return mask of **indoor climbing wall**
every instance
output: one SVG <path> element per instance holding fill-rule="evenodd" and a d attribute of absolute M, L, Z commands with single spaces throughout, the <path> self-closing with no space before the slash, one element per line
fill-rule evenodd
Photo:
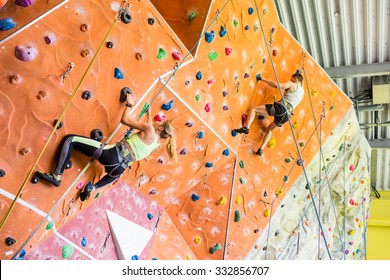
<path fill-rule="evenodd" d="M 367 190 L 369 149 L 358 129 L 351 103 L 324 72 L 279 23 L 273 1 L 187 1 L 185 6 L 177 6 L 176 1 L 106 1 L 84 0 L 80 1 L 62 1 L 60 6 L 45 13 L 35 1 L 15 1 L 27 4 L 23 9 L 41 15 L 39 19 L 1 45 L 0 115 L 1 157 L 0 199 L 3 222 L 0 235 L 4 241 L 0 246 L 3 259 L 121 259 L 121 246 L 143 242 L 143 248 L 132 255 L 130 259 L 193 259 L 298 258 L 309 259 L 324 258 L 332 253 L 331 258 L 361 258 L 365 216 L 368 211 L 369 199 Z M 80 191 L 88 181 L 96 181 L 105 174 L 101 165 L 76 152 L 67 166 L 61 186 L 57 188 L 35 179 L 34 171 L 52 171 L 61 141 L 66 134 L 79 134 L 110 143 L 121 140 L 127 130 L 119 123 L 124 107 L 119 95 L 127 87 L 132 91 L 136 103 L 131 112 L 133 118 L 143 120 L 142 113 L 145 104 L 150 104 L 154 121 L 170 119 L 175 127 L 178 163 L 171 162 L 165 152 L 165 144 L 148 158 L 136 163 L 113 184 L 93 192 L 87 201 L 81 202 L 78 196 Z M 282 82 L 287 81 L 298 69 L 304 77 L 305 97 L 287 124 L 275 131 L 262 157 L 255 154 L 266 128 L 273 120 L 261 116 L 253 123 L 249 135 L 236 134 L 234 130 L 242 125 L 242 118 L 251 106 L 268 103 L 280 98 L 280 92 L 258 81 L 257 75 Z M 139 233 L 121 243 L 113 216 L 139 229 Z M 7 30 L 1 29 L 4 37 L 18 27 L 18 12 L 0 19 Z M 1 9 L 2 16 L 15 8 L 15 3 L 8 2 Z M 334 211 L 317 210 L 323 204 L 336 204 Z M 150 233 L 151 239 L 142 239 L 144 231 Z M 325 233 L 318 232 L 318 226 L 327 228 Z M 348 164 L 350 172 L 340 177 Z M 301 234 L 292 235 L 301 226 Z"/>

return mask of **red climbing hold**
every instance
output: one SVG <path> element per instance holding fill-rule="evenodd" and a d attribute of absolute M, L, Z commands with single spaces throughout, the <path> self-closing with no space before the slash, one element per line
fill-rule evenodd
<path fill-rule="evenodd" d="M 182 54 L 178 52 L 173 52 L 172 55 L 173 58 L 180 61 L 182 58 Z"/>
<path fill-rule="evenodd" d="M 209 85 L 215 82 L 215 79 L 209 79 L 207 82 L 208 86 Z"/>
<path fill-rule="evenodd" d="M 272 53 L 274 55 L 272 56 L 277 56 L 278 54 L 278 50 L 274 49 Z"/>
<path fill-rule="evenodd" d="M 205 106 L 205 108 L 204 108 L 207 113 L 211 111 L 211 106 L 208 102 Z"/>
<path fill-rule="evenodd" d="M 231 54 L 233 50 L 231 49 L 233 48 L 226 47 L 225 49 L 225 53 L 227 56 Z"/>
<path fill-rule="evenodd" d="M 156 122 L 160 122 L 165 120 L 166 117 L 164 115 L 160 115 L 158 114 L 156 115 L 155 115 L 154 119 Z"/>

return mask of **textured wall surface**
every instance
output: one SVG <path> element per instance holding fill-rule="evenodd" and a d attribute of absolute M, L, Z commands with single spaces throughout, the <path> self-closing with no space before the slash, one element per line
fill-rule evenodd
<path fill-rule="evenodd" d="M 7 218 L 0 232 L 1 239 L 12 238 L 17 242 L 10 245 L 0 243 L 1 259 L 10 259 L 24 248 L 27 259 L 64 259 L 63 250 L 71 253 L 66 258 L 117 259 L 105 212 L 105 208 L 156 232 L 140 257 L 147 259 L 239 259 L 265 257 L 259 250 L 266 247 L 267 258 L 279 258 L 280 248 L 285 248 L 286 236 L 295 230 L 297 220 L 284 223 L 283 210 L 299 216 L 310 206 L 304 167 L 310 168 L 309 178 L 315 191 L 321 165 L 318 155 L 324 143 L 328 154 L 339 148 L 341 136 L 356 127 L 351 102 L 279 23 L 273 1 L 186 1 L 186 5 L 178 7 L 176 1 L 146 1 L 129 1 L 130 24 L 114 21 L 123 1 L 82 0 L 58 2 L 58 8 L 29 1 L 32 5 L 23 8 L 10 1 L 1 9 L 2 23 L 11 28 L 0 33 L 4 41 L 0 47 L 0 168 L 3 172 L 0 181 L 0 215 Z M 115 183 L 93 192 L 90 199 L 82 203 L 78 198 L 80 190 L 86 182 L 100 178 L 105 173 L 100 165 L 76 152 L 72 158 L 72 166 L 66 170 L 60 188 L 55 188 L 43 182 L 32 183 L 32 171 L 53 169 L 61 139 L 68 133 L 89 136 L 93 129 L 100 129 L 104 136 L 102 142 L 120 140 L 127 129 L 118 123 L 125 105 L 118 101 L 122 87 L 131 87 L 136 104 L 131 115 L 137 119 L 145 102 L 150 102 L 153 116 L 170 119 L 174 123 L 179 159 L 177 163 L 170 162 L 163 148 L 144 160 L 138 162 Z M 291 116 L 291 122 L 274 131 L 272 138 L 262 157 L 254 155 L 272 117 L 254 121 L 248 136 L 234 135 L 233 129 L 241 126 L 241 117 L 251 106 L 272 102 L 274 96 L 280 98 L 279 91 L 257 81 L 256 74 L 282 82 L 287 81 L 297 69 L 304 75 L 305 98 Z M 345 198 L 361 204 L 366 199 L 362 211 L 368 212 L 367 190 L 349 180 L 368 181 L 368 169 L 362 169 L 370 152 L 359 131 L 349 134 L 354 141 L 348 151 L 348 162 L 340 162 L 332 172 L 339 173 L 348 163 L 356 166 L 353 177 L 343 177 L 349 185 L 349 194 L 344 196 L 340 179 L 330 181 L 339 197 L 336 214 L 321 212 L 327 227 L 335 228 L 334 216 L 340 221 Z M 337 258 L 355 256 L 363 241 L 360 232 L 366 229 L 361 226 L 354 242 L 338 236 L 333 238 L 330 248 Z M 311 213 L 306 239 L 313 242 L 301 247 L 299 257 L 313 259 L 325 256 L 324 250 L 317 254 L 318 222 Z M 13 27 L 4 15 L 17 22 L 25 13 L 41 15 L 31 26 L 25 23 Z M 267 237 L 268 225 L 280 230 L 281 244 Z M 365 219 L 348 210 L 348 228 L 358 230 L 349 219 Z M 63 114 L 62 123 L 54 131 L 55 123 Z M 290 203 L 291 196 L 300 198 L 300 203 Z M 301 154 L 305 166 L 295 164 Z M 296 258 L 292 254 L 284 252 L 282 258 Z M 12 209 L 12 204 L 19 191 L 21 196 Z M 80 245 L 83 236 L 89 241 L 86 246 Z M 173 105 L 169 110 L 163 109 L 165 103 Z M 20 32 L 8 38 L 13 29 Z M 356 245 L 347 248 L 348 240 Z M 329 200 L 319 202 L 328 204 Z"/>

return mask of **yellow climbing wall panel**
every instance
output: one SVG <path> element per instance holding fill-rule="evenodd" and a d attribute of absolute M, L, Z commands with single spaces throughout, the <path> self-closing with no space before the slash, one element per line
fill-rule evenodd
<path fill-rule="evenodd" d="M 163 147 L 146 159 L 138 162 L 119 179 L 165 209 L 149 255 L 164 259 L 244 259 L 270 221 L 268 201 L 278 194 L 272 209 L 277 208 L 291 187 L 303 173 L 303 169 L 293 163 L 299 158 L 298 147 L 306 164 L 310 163 L 319 151 L 319 141 L 311 138 L 322 115 L 327 114 L 321 123 L 321 138 L 324 143 L 352 107 L 352 103 L 279 23 L 273 1 L 186 1 L 186 5 L 178 7 L 176 1 L 130 1 L 131 23 L 114 22 L 123 1 L 69 1 L 2 45 L 0 49 L 0 154 L 0 168 L 5 172 L 0 181 L 0 215 L 8 218 L 0 233 L 2 239 L 11 236 L 18 241 L 15 245 L 0 244 L 2 258 L 10 258 L 9 250 L 17 250 L 26 239 L 29 252 L 51 236 L 39 222 L 48 215 L 58 230 L 94 204 L 96 192 L 83 204 L 78 198 L 79 190 L 90 180 L 99 178 L 105 173 L 100 165 L 77 153 L 72 158 L 73 166 L 66 171 L 60 187 L 55 188 L 41 182 L 22 185 L 70 97 L 76 95 L 34 171 L 53 169 L 61 139 L 67 134 L 89 135 L 94 128 L 103 131 L 103 140 L 119 141 L 127 130 L 119 122 L 124 106 L 119 100 L 121 88 L 130 87 L 137 104 L 131 113 L 134 118 L 138 117 L 145 102 L 151 103 L 153 117 L 165 118 L 173 121 L 177 143 L 178 163 L 170 162 Z M 255 155 L 267 125 L 272 122 L 272 117 L 254 121 L 249 136 L 235 135 L 232 130 L 241 126 L 241 118 L 252 106 L 268 103 L 280 98 L 280 92 L 257 81 L 256 74 L 284 83 L 298 70 L 304 75 L 305 98 L 291 117 L 292 131 L 288 123 L 273 133 L 273 146 L 266 148 L 262 157 Z M 17 203 L 13 210 L 9 211 L 13 198 L 23 186 L 20 198 L 26 204 Z M 98 191 L 101 197 L 120 184 L 113 184 Z M 171 110 L 162 109 L 163 104 L 171 104 Z M 199 40 L 199 46 L 190 53 L 190 49 Z M 33 4 L 28 9 L 41 9 Z M 96 53 L 96 60 L 89 66 Z"/>

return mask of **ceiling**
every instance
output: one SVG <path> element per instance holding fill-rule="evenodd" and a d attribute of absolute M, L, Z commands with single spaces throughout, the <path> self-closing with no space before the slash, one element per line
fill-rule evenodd
<path fill-rule="evenodd" d="M 390 84 L 390 0 L 274 0 L 281 22 L 303 47 L 324 69 L 337 84 L 351 99 L 354 103 L 356 112 L 362 131 L 368 140 L 372 148 L 372 164 L 371 168 L 372 174 L 371 186 L 379 190 L 390 191 L 390 107 L 389 103 L 373 104 L 372 82 L 382 77 L 386 84 Z"/>

